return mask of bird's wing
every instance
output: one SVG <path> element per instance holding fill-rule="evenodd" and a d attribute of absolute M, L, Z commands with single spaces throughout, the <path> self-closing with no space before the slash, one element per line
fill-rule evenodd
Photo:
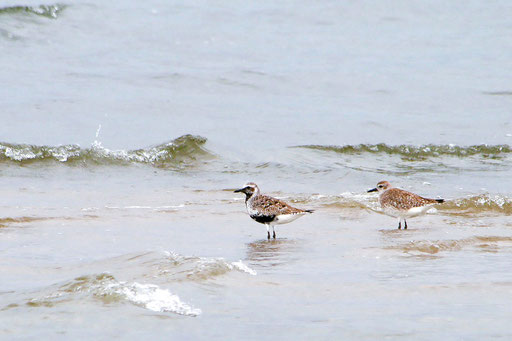
<path fill-rule="evenodd" d="M 271 215 L 292 214 L 301 213 L 305 211 L 293 207 L 289 205 L 283 201 L 269 196 L 263 195 L 259 195 L 254 199 L 253 203 L 253 207 L 258 210 L 259 213 L 265 215 Z"/>
<path fill-rule="evenodd" d="M 416 194 L 403 190 L 397 188 L 393 188 L 386 191 L 383 195 L 383 202 L 385 202 L 387 206 L 391 206 L 398 209 L 409 209 L 415 207 L 419 207 L 424 206 L 428 204 L 436 203 L 436 199 L 430 199 L 424 198 Z M 393 199 L 391 201 L 390 198 L 392 195 Z"/>

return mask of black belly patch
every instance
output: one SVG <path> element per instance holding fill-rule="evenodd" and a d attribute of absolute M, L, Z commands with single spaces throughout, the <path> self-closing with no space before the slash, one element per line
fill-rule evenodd
<path fill-rule="evenodd" d="M 260 223 L 266 224 L 267 223 L 274 221 L 276 216 L 274 215 L 251 215 L 250 217 L 254 220 Z"/>

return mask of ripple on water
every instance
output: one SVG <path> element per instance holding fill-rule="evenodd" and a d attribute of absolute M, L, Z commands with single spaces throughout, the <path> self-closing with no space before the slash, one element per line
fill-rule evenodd
<path fill-rule="evenodd" d="M 476 248 L 483 252 L 496 252 L 501 248 L 508 248 L 512 247 L 512 237 L 502 236 L 476 236 L 457 240 L 425 240 L 411 241 L 402 244 L 385 247 L 385 249 L 392 250 L 398 250 L 410 254 L 420 253 L 433 255 L 442 252 L 459 251 L 469 247 Z"/>
<path fill-rule="evenodd" d="M 192 305 L 182 301 L 178 295 L 163 287 L 175 283 L 200 282 L 213 279 L 219 276 L 232 272 L 236 272 L 255 276 L 256 272 L 241 261 L 229 262 L 222 258 L 190 257 L 180 255 L 173 252 L 148 252 L 141 254 L 131 254 L 79 266 L 82 270 L 90 267 L 94 268 L 103 267 L 113 268 L 115 272 L 131 274 L 133 280 L 125 281 L 118 281 L 111 272 L 80 276 L 62 284 L 53 285 L 39 291 L 36 297 L 29 298 L 22 302 L 14 302 L 3 308 L 3 310 L 25 306 L 32 307 L 52 307 L 56 305 L 79 300 L 92 299 L 107 304 L 117 304 L 126 302 L 152 311 L 164 313 L 173 313 L 188 316 L 196 316 L 201 314 L 201 309 L 193 307 Z M 33 292 L 30 296 L 34 296 Z"/>
<path fill-rule="evenodd" d="M 38 221 L 42 221 L 52 219 L 59 219 L 55 217 L 35 217 L 24 216 L 20 217 L 10 217 L 0 218 L 0 228 L 8 226 L 12 224 L 21 223 L 28 223 Z M 66 218 L 62 217 L 60 219 L 65 219 Z"/>
<path fill-rule="evenodd" d="M 57 304 L 67 302 L 82 296 L 92 297 L 101 301 L 106 304 L 110 304 L 120 302 L 128 302 L 155 312 L 170 312 L 182 315 L 191 316 L 196 316 L 201 314 L 201 310 L 181 301 L 179 297 L 168 290 L 162 289 L 157 285 L 117 281 L 111 274 L 103 273 L 103 274 L 84 276 L 78 277 L 71 281 L 62 285 L 57 289 L 49 294 L 36 298 L 31 299 L 26 302 L 26 306 L 37 307 L 52 307 Z"/>
<path fill-rule="evenodd" d="M 295 261 L 297 259 L 299 246 L 297 240 L 280 239 L 272 240 L 262 239 L 264 240 L 257 241 L 247 244 L 247 259 L 252 263 L 256 263 L 260 266 L 265 267 L 272 267 Z"/>
<path fill-rule="evenodd" d="M 241 261 L 233 262 L 229 262 L 222 258 L 196 257 L 192 257 L 182 256 L 172 252 L 167 252 L 167 262 L 159 262 L 156 264 L 159 269 L 160 274 L 167 274 L 178 280 L 205 281 L 230 272 L 235 271 L 246 273 L 252 275 L 257 275 L 256 271 L 250 268 Z"/>

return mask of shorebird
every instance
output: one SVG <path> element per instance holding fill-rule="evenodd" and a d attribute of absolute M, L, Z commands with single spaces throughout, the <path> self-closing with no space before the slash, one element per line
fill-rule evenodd
<path fill-rule="evenodd" d="M 278 224 L 285 224 L 293 221 L 307 213 L 313 213 L 313 210 L 302 210 L 291 206 L 281 200 L 268 196 L 260 194 L 259 188 L 254 182 L 249 182 L 241 188 L 234 191 L 235 192 L 243 192 L 246 196 L 246 207 L 250 217 L 255 221 L 266 225 L 267 231 L 267 238 L 270 239 L 270 229 L 271 227 L 274 240 L 276 237 L 274 226 Z"/>
<path fill-rule="evenodd" d="M 368 192 L 372 192 L 379 191 L 379 202 L 385 214 L 390 216 L 399 218 L 399 222 L 398 229 L 401 229 L 401 222 L 404 221 L 404 229 L 407 229 L 407 225 L 406 218 L 410 218 L 425 214 L 432 204 L 443 203 L 445 199 L 428 199 L 407 191 L 398 188 L 394 188 L 388 181 L 380 181 L 375 188 L 368 190 Z"/>

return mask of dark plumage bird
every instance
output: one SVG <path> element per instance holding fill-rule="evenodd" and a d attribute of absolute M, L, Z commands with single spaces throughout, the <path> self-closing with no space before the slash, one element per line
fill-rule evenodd
<path fill-rule="evenodd" d="M 246 196 L 246 205 L 249 216 L 254 220 L 267 226 L 267 238 L 270 239 L 270 229 L 271 227 L 274 240 L 276 237 L 274 226 L 278 224 L 285 224 L 291 222 L 308 213 L 313 213 L 313 210 L 304 210 L 292 207 L 283 201 L 269 196 L 260 194 L 260 190 L 256 184 L 250 181 L 241 188 L 234 191 L 235 192 L 243 192 Z"/>

